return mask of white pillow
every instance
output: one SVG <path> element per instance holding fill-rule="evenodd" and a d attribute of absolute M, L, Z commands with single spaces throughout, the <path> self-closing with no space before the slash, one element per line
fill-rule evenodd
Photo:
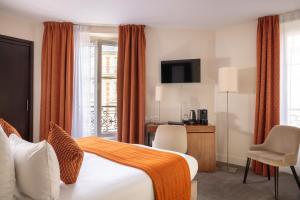
<path fill-rule="evenodd" d="M 14 134 L 9 135 L 9 139 L 15 163 L 16 175 L 16 179 L 17 187 L 20 193 L 29 197 L 35 200 L 54 200 L 59 198 L 60 180 L 60 172 L 58 160 L 56 156 L 55 152 L 50 144 L 44 141 L 37 143 L 31 143 L 24 140 Z"/>
<path fill-rule="evenodd" d="M 10 200 L 14 199 L 13 198 L 15 187 L 15 173 L 14 162 L 8 138 L 6 134 L 0 124 L 0 199 Z"/>

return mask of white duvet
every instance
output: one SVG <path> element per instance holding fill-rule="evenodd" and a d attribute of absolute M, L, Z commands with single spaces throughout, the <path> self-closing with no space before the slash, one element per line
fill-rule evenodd
<path fill-rule="evenodd" d="M 61 183 L 60 190 L 60 200 L 154 200 L 154 193 L 151 179 L 144 171 L 134 168 L 119 164 L 90 153 L 85 153 L 79 176 L 76 183 L 71 185 L 68 185 Z M 195 176 L 198 169 L 198 162 L 192 157 L 185 154 L 176 153 L 185 158 L 189 166 L 191 177 L 191 181 Z"/>

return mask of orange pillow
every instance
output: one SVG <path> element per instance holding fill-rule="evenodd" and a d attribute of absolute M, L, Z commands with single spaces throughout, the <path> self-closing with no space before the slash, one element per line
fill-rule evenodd
<path fill-rule="evenodd" d="M 83 159 L 83 152 L 78 145 L 68 133 L 56 124 L 51 122 L 50 125 L 50 131 L 48 135 L 48 142 L 51 144 L 55 151 L 59 162 L 60 170 L 60 177 L 62 181 L 66 184 L 71 184 L 76 182 L 81 166 Z"/>
<path fill-rule="evenodd" d="M 4 120 L 5 119 L 0 118 L 0 124 L 4 131 L 7 135 L 9 138 L 9 135 L 13 133 L 20 137 L 21 137 L 18 131 L 10 124 Z"/>

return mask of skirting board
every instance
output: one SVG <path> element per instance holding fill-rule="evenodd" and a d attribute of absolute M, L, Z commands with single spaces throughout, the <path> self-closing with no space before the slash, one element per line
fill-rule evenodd
<path fill-rule="evenodd" d="M 193 180 L 191 184 L 191 200 L 197 200 L 198 195 L 197 188 L 197 180 Z"/>

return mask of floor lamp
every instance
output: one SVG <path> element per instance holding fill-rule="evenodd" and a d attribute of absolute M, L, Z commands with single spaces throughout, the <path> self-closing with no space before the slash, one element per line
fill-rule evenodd
<path fill-rule="evenodd" d="M 228 102 L 228 97 L 229 93 L 238 91 L 238 73 L 237 68 L 231 67 L 224 67 L 219 69 L 219 88 L 220 92 L 225 92 L 226 94 L 226 119 L 226 126 L 227 146 L 227 171 L 232 173 L 236 172 L 237 168 L 230 167 L 229 164 L 229 135 L 230 137 L 229 130 L 229 121 Z"/>
<path fill-rule="evenodd" d="M 158 103 L 158 122 L 160 122 L 160 103 L 162 96 L 162 86 L 156 86 L 155 91 L 155 101 L 159 102 Z"/>

